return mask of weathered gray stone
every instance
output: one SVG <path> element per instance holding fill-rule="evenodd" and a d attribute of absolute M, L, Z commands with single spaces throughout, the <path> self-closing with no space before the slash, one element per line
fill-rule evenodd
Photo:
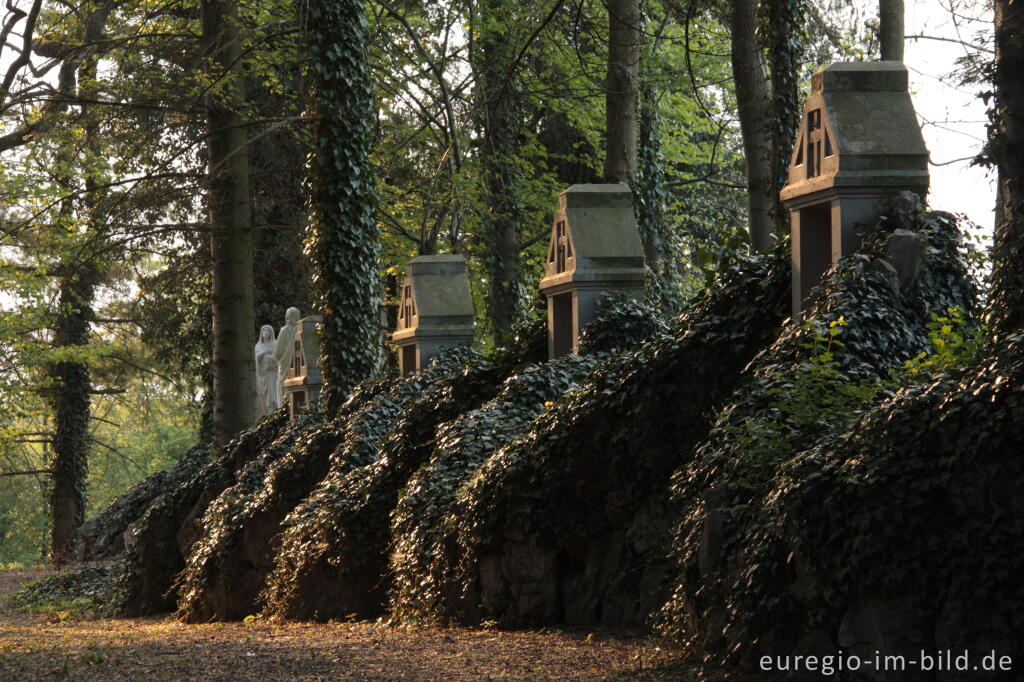
<path fill-rule="evenodd" d="M 892 201 L 891 209 L 892 217 L 899 228 L 906 229 L 910 227 L 913 223 L 913 217 L 921 209 L 921 201 L 919 196 L 913 192 L 909 191 L 902 191 L 897 193 Z"/>
<path fill-rule="evenodd" d="M 812 94 L 808 97 L 792 157 L 787 185 L 781 190 L 781 198 L 790 212 L 793 255 L 793 313 L 796 318 L 810 301 L 809 295 L 830 265 L 859 248 L 864 236 L 864 225 L 876 218 L 885 199 L 905 190 L 924 197 L 928 187 L 927 152 L 907 88 L 908 77 L 904 65 L 894 62 L 835 63 L 812 77 Z"/>
<path fill-rule="evenodd" d="M 631 190 L 624 184 L 576 184 L 560 194 L 552 227 L 545 273 L 540 283 L 540 291 L 548 300 L 549 359 L 578 351 L 580 334 L 585 325 L 593 319 L 598 301 L 612 291 L 637 296 L 642 292 L 644 273 L 643 249 L 633 209 Z"/>
<path fill-rule="evenodd" d="M 396 330 L 391 337 L 399 351 L 399 368 L 402 375 L 425 368 L 442 348 L 472 343 L 475 323 L 472 299 L 468 283 L 466 262 L 461 255 L 419 256 L 406 266 L 406 276 L 403 286 Z"/>
<path fill-rule="evenodd" d="M 298 321 L 294 339 L 294 347 L 292 359 L 284 378 L 283 387 L 289 409 L 290 418 L 294 420 L 297 412 L 307 404 L 314 404 L 318 402 L 323 382 L 319 361 L 319 324 L 321 319 L 320 315 L 312 315 Z"/>
<path fill-rule="evenodd" d="M 901 280 L 899 272 L 890 262 L 885 259 L 877 258 L 872 263 L 872 269 L 884 276 L 889 284 L 894 296 L 899 296 L 901 291 Z"/>
<path fill-rule="evenodd" d="M 902 289 L 910 287 L 916 280 L 920 273 L 923 254 L 923 245 L 915 232 L 903 229 L 896 229 L 888 241 L 885 260 L 889 262 L 898 273 L 899 284 Z"/>

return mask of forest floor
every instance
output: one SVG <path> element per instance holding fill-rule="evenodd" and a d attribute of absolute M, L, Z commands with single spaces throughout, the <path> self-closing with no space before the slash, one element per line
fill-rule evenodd
<path fill-rule="evenodd" d="M 436 680 L 687 680 L 706 679 L 677 652 L 667 650 L 663 643 L 642 634 L 617 631 L 552 629 L 509 631 L 481 628 L 401 628 L 366 622 L 317 624 L 221 623 L 185 626 L 168 615 L 133 619 L 91 618 L 71 610 L 52 609 L 37 613 L 21 613 L 5 597 L 29 582 L 54 574 L 46 568 L 0 570 L 0 680 Z"/>

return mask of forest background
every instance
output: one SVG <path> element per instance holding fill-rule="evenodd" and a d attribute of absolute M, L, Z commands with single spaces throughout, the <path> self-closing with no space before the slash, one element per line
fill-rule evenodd
<path fill-rule="evenodd" d="M 9 2 L 5 14 L 0 146 L 0 564 L 42 561 L 53 549 L 54 463 L 61 448 L 77 451 L 83 488 L 69 497 L 86 501 L 70 515 L 86 518 L 136 482 L 174 462 L 189 446 L 213 433 L 213 360 L 210 233 L 207 197 L 209 99 L 231 101 L 249 152 L 255 322 L 281 325 L 287 305 L 313 310 L 307 252 L 306 160 L 312 144 L 307 35 L 311 21 L 303 6 L 277 0 L 238 5 L 240 49 L 223 70 L 236 78 L 212 78 L 201 14 L 192 3 L 170 1 Z M 569 184 L 604 180 L 609 1 L 518 3 L 505 0 L 366 3 L 375 117 L 371 127 L 381 274 L 392 302 L 402 264 L 417 254 L 463 253 L 469 258 L 481 345 L 490 346 L 519 319 L 539 314 L 536 288 L 556 195 Z M 748 186 L 731 51 L 730 13 L 716 3 L 652 0 L 643 3 L 639 60 L 638 155 L 633 186 L 652 273 L 650 303 L 672 316 L 748 242 Z M 991 57 L 991 11 L 984 2 L 908 2 L 906 58 L 933 165 L 933 205 L 966 213 L 990 234 L 995 193 L 983 170 L 971 165 L 985 138 L 984 66 Z M 877 5 L 837 0 L 764 4 L 793 18 L 793 35 L 780 43 L 771 11 L 761 11 L 755 39 L 769 78 L 784 64 L 792 86 L 803 89 L 812 70 L 832 61 L 879 57 Z M 801 89 L 778 109 L 794 126 Z M 87 422 L 67 423 L 75 402 L 87 401 Z M 783 126 L 775 146 L 788 152 L 793 134 Z"/>

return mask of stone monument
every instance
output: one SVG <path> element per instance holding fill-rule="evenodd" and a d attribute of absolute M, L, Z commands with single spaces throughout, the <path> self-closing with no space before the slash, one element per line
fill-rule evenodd
<path fill-rule="evenodd" d="M 260 330 L 259 338 L 254 350 L 255 358 L 257 400 L 256 405 L 256 416 L 258 420 L 278 409 L 281 405 L 278 382 L 279 373 L 278 362 L 275 356 L 276 341 L 272 325 L 263 325 Z"/>
<path fill-rule="evenodd" d="M 285 404 L 284 381 L 289 371 L 292 362 L 295 347 L 294 342 L 298 324 L 301 315 L 299 309 L 294 307 L 290 307 L 286 310 L 285 323 L 278 334 L 274 352 L 278 367 L 278 374 L 277 385 L 279 406 Z"/>
<path fill-rule="evenodd" d="M 290 419 L 294 420 L 297 413 L 307 404 L 315 404 L 319 398 L 323 382 L 318 360 L 320 350 L 318 325 L 321 319 L 320 315 L 312 315 L 297 321 L 293 342 L 292 358 L 287 368 L 283 383 Z"/>
<path fill-rule="evenodd" d="M 792 308 L 795 320 L 811 302 L 809 295 L 829 266 L 858 248 L 864 236 L 862 226 L 878 217 L 882 203 L 900 191 L 910 191 L 924 198 L 929 184 L 928 155 L 908 90 L 908 72 L 900 62 L 835 63 L 813 75 L 811 93 L 806 103 L 791 161 L 787 183 L 780 193 L 791 219 L 793 271 Z"/>
<path fill-rule="evenodd" d="M 428 366 L 437 352 L 443 348 L 472 343 L 475 325 L 473 305 L 467 275 L 466 261 L 459 255 L 419 256 L 406 265 L 406 275 L 402 289 L 396 330 L 391 337 L 398 348 L 399 369 L 402 376 Z"/>
<path fill-rule="evenodd" d="M 560 194 L 552 228 L 544 276 L 540 282 L 540 291 L 547 298 L 548 320 L 548 354 L 550 359 L 577 352 L 581 330 L 594 316 L 598 300 L 610 292 L 620 292 L 638 297 L 642 292 L 645 274 L 643 249 L 633 207 L 631 191 L 626 184 L 576 184 Z"/>

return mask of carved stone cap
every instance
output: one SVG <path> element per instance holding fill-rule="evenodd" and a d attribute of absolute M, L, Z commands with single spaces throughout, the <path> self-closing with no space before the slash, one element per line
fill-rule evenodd
<path fill-rule="evenodd" d="M 460 255 L 433 255 L 417 257 L 406 265 L 406 276 L 402 288 L 397 331 L 392 335 L 395 342 L 422 335 L 441 336 L 449 335 L 472 338 L 475 323 L 472 299 L 468 281 L 466 260 Z"/>
<path fill-rule="evenodd" d="M 928 154 L 907 87 L 908 79 L 906 68 L 898 62 L 835 63 L 814 75 L 812 92 L 806 102 L 791 160 L 787 186 L 781 192 L 781 199 L 787 202 L 828 190 L 888 194 L 901 190 L 909 190 L 923 196 L 928 188 Z"/>
<path fill-rule="evenodd" d="M 840 62 L 832 64 L 812 75 L 812 94 L 819 94 L 825 92 L 907 92 L 909 84 L 908 71 L 900 61 L 877 61 L 875 62 Z"/>
<path fill-rule="evenodd" d="M 624 184 L 575 184 L 560 194 L 552 227 L 545 273 L 540 285 L 542 291 L 571 282 L 608 283 L 617 286 L 643 280 L 643 249 L 634 213 L 631 190 Z"/>

